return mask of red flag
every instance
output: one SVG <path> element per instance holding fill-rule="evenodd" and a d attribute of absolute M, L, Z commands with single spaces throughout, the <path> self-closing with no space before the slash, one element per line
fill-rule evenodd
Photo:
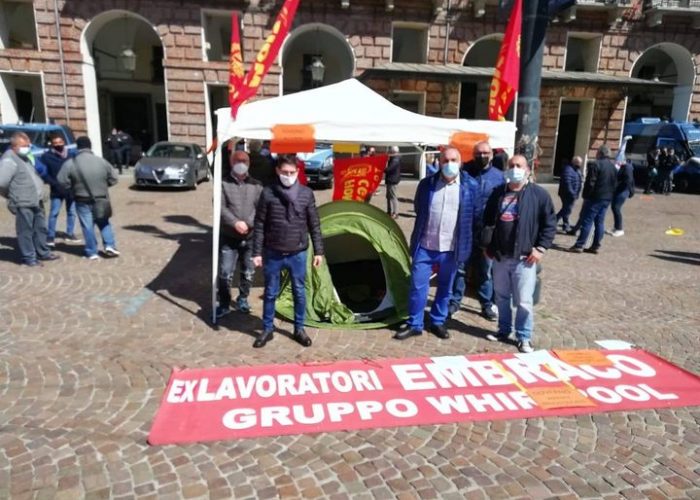
<path fill-rule="evenodd" d="M 505 114 L 512 103 L 518 90 L 520 70 L 520 53 L 522 22 L 522 0 L 515 0 L 499 53 L 490 89 L 489 102 L 489 120 L 505 120 Z"/>
<path fill-rule="evenodd" d="M 271 31 L 239 86 L 230 88 L 229 100 L 232 117 L 236 117 L 239 107 L 247 100 L 254 96 L 264 77 L 275 60 L 280 49 L 282 43 L 289 31 L 300 0 L 285 0 Z"/>
<path fill-rule="evenodd" d="M 235 119 L 234 105 L 236 101 L 236 97 L 241 89 L 244 76 L 244 70 L 242 58 L 242 52 L 240 40 L 239 24 L 238 15 L 234 11 L 231 21 L 231 35 L 229 79 L 229 101 L 232 115 Z"/>
<path fill-rule="evenodd" d="M 388 155 L 380 155 L 371 157 L 337 158 L 334 161 L 334 187 L 333 200 L 347 200 L 364 201 L 375 192 L 381 181 L 388 159 Z"/>

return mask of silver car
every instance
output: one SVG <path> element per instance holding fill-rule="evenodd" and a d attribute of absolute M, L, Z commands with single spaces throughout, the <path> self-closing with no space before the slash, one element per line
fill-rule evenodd
<path fill-rule="evenodd" d="M 198 145 L 190 143 L 158 142 L 151 147 L 135 165 L 134 176 L 135 185 L 139 187 L 154 186 L 161 187 L 183 187 L 195 189 L 200 181 L 210 180 L 211 174 L 208 161 L 202 150 Z"/>

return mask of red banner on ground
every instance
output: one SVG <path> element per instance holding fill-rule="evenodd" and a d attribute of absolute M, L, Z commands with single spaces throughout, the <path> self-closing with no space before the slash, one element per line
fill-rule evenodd
<path fill-rule="evenodd" d="M 471 420 L 488 420 L 567 415 L 599 412 L 700 405 L 700 378 L 643 350 L 602 351 L 611 365 L 569 364 L 552 355 L 519 358 L 509 354 L 491 354 L 410 359 L 393 359 L 297 365 L 292 364 L 209 369 L 173 370 L 148 439 L 152 445 L 397 426 L 439 424 Z"/>
<path fill-rule="evenodd" d="M 381 182 L 388 159 L 387 154 L 369 157 L 343 158 L 335 158 L 333 171 L 334 179 L 334 184 L 333 201 L 342 200 L 365 201 L 367 197 L 374 193 Z"/>

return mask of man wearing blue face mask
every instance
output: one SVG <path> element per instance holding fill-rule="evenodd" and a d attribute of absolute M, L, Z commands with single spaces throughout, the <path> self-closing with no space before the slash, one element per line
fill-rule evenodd
<path fill-rule="evenodd" d="M 466 172 L 461 171 L 461 158 L 459 150 L 448 146 L 441 154 L 439 172 L 422 180 L 418 186 L 414 200 L 414 208 L 417 216 L 411 239 L 412 266 L 409 299 L 409 318 L 407 328 L 395 334 L 394 339 L 401 340 L 422 334 L 424 326 L 424 311 L 427 301 L 430 278 L 434 264 L 439 267 L 437 290 L 430 313 L 431 333 L 442 339 L 449 339 L 449 333 L 444 325 L 448 315 L 448 304 L 458 262 L 465 262 L 469 257 L 472 246 L 473 225 L 480 208 L 479 186 Z"/>
<path fill-rule="evenodd" d="M 493 341 L 507 341 L 512 332 L 513 324 L 512 304 L 515 308 L 515 332 L 519 350 L 525 353 L 534 351 L 531 342 L 534 323 L 534 294 L 536 282 L 536 267 L 552 244 L 556 231 L 556 217 L 550 195 L 541 186 L 528 182 L 530 170 L 526 157 L 516 154 L 509 162 L 509 168 L 505 174 L 507 184 L 494 190 L 486 205 L 483 224 L 490 228 L 490 241 L 481 241 L 488 257 L 494 259 L 493 274 L 495 301 L 498 308 L 498 333 L 487 335 L 487 339 Z"/>

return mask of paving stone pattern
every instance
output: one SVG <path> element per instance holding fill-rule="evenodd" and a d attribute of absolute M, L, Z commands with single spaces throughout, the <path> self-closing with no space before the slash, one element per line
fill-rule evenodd
<path fill-rule="evenodd" d="M 490 343 L 482 337 L 495 326 L 479 317 L 476 302 L 468 299 L 449 325 L 453 337 L 444 342 L 428 334 L 402 342 L 393 341 L 389 330 L 365 331 L 308 330 L 315 344 L 306 350 L 289 339 L 290 324 L 277 320 L 280 332 L 264 350 L 252 350 L 252 336 L 260 327 L 262 279 L 256 278 L 250 317 L 232 312 L 216 330 L 209 326 L 211 184 L 202 184 L 197 191 L 137 191 L 130 189 L 127 175 L 113 191 L 116 237 L 122 257 L 91 262 L 81 258 L 82 247 L 57 243 L 62 259 L 39 268 L 19 267 L 14 250 L 14 220 L 6 209 L 0 213 L 0 498 L 400 498 L 700 498 L 700 407 L 562 417 L 369 430 L 160 447 L 149 447 L 145 441 L 171 369 L 344 359 L 446 355 L 508 351 L 512 346 Z M 543 299 L 537 310 L 535 341 L 539 348 L 590 348 L 596 339 L 613 338 L 631 341 L 697 374 L 700 370 L 698 354 L 700 242 L 700 196 L 686 195 L 644 197 L 639 194 L 625 205 L 626 236 L 605 239 L 600 255 L 575 255 L 552 249 L 545 257 Z M 400 184 L 402 229 L 411 231 L 414 181 Z M 671 224 L 687 230 L 682 238 L 663 235 Z M 574 238 L 558 234 L 556 244 L 566 249 Z M 316 191 L 318 201 L 329 200 L 331 191 Z M 384 189 L 372 202 L 384 208 Z"/>

